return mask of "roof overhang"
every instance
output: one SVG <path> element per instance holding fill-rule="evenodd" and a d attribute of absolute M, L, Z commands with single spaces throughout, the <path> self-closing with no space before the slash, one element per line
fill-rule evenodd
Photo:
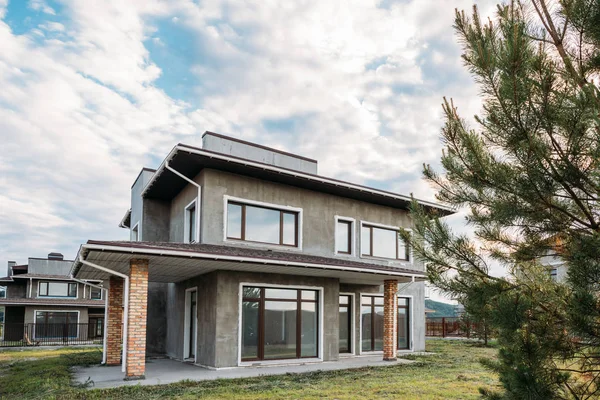
<path fill-rule="evenodd" d="M 129 275 L 130 260 L 136 258 L 144 258 L 149 260 L 149 281 L 166 283 L 179 282 L 201 275 L 220 270 L 281 274 L 290 275 L 335 278 L 339 278 L 341 283 L 382 285 L 386 279 L 395 279 L 401 282 L 425 281 L 426 277 L 423 272 L 417 271 L 411 272 L 401 269 L 388 268 L 379 270 L 337 265 L 269 259 L 265 258 L 236 256 L 204 252 L 184 251 L 147 247 L 141 248 L 133 246 L 129 247 L 89 243 L 81 246 L 78 258 L 74 263 L 71 273 L 74 278 L 92 280 L 107 280 L 111 275 L 111 270 L 117 275 Z M 102 269 L 95 268 L 87 263 L 102 267 Z"/>
<path fill-rule="evenodd" d="M 118 226 L 121 228 L 125 228 L 128 229 L 130 228 L 131 218 L 131 214 L 132 210 L 130 208 L 125 214 Z"/>
<path fill-rule="evenodd" d="M 408 209 L 413 199 L 407 196 L 308 173 L 292 170 L 194 147 L 182 144 L 178 144 L 173 148 L 144 188 L 142 193 L 142 197 L 170 200 L 188 184 L 182 179 L 166 168 L 168 165 L 192 180 L 203 168 L 213 169 L 256 178 L 353 199 L 403 209 Z M 441 216 L 446 216 L 456 213 L 453 208 L 432 202 L 416 199 L 418 203 L 429 211 Z"/>

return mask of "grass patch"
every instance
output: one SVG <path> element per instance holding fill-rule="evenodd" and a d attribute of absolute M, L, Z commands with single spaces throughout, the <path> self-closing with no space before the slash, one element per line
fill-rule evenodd
<path fill-rule="evenodd" d="M 77 365 L 97 364 L 102 356 L 98 349 L 79 349 L 75 348 L 45 351 L 0 352 L 0 397 L 29 399 L 38 398 L 73 399 L 193 399 L 197 398 L 224 399 L 352 399 L 375 398 L 429 399 L 479 399 L 478 387 L 498 389 L 498 378 L 479 363 L 480 358 L 494 358 L 497 350 L 480 346 L 473 342 L 433 340 L 427 342 L 427 350 L 436 354 L 423 356 L 406 355 L 416 363 L 375 368 L 371 367 L 342 371 L 319 371 L 301 374 L 199 382 L 185 381 L 167 385 L 153 386 L 130 386 L 112 389 L 88 389 L 71 386 L 70 367 Z"/>

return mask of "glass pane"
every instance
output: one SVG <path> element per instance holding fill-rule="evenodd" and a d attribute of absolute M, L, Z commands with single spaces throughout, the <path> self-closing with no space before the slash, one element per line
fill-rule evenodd
<path fill-rule="evenodd" d="M 102 295 L 102 293 L 101 289 L 92 287 L 91 290 L 91 299 L 95 299 L 96 300 L 101 299 Z"/>
<path fill-rule="evenodd" d="M 373 330 L 374 342 L 374 350 L 379 351 L 383 350 L 383 342 L 384 320 L 384 310 L 383 306 L 376 306 L 375 309 Z"/>
<path fill-rule="evenodd" d="M 339 353 L 347 353 L 351 352 L 350 344 L 351 338 L 351 334 L 349 326 L 350 320 L 349 305 L 344 305 L 339 307 Z M 347 297 L 346 295 L 341 297 Z"/>
<path fill-rule="evenodd" d="M 193 206 L 188 209 L 189 221 L 188 219 L 189 229 L 189 234 L 188 241 L 193 243 L 196 239 L 196 210 L 195 206 Z"/>
<path fill-rule="evenodd" d="M 339 304 L 341 305 L 350 303 L 349 302 L 349 297 L 351 297 L 346 295 L 342 295 L 340 296 L 339 297 Z"/>
<path fill-rule="evenodd" d="M 398 234 L 396 231 L 384 229 L 377 228 L 373 228 L 373 256 L 377 257 L 390 258 L 396 258 L 396 245 Z"/>
<path fill-rule="evenodd" d="M 0 286 L 0 298 L 5 298 L 6 296 L 6 287 L 2 286 Z"/>
<path fill-rule="evenodd" d="M 265 288 L 265 298 L 278 299 L 297 299 L 298 294 L 296 289 L 289 289 L 269 288 Z"/>
<path fill-rule="evenodd" d="M 251 206 L 246 206 L 245 240 L 268 243 L 279 244 L 280 242 L 280 216 L 281 212 L 277 210 L 268 209 Z"/>
<path fill-rule="evenodd" d="M 398 258 L 404 260 L 409 260 L 409 247 L 407 243 L 400 237 L 398 237 Z"/>
<path fill-rule="evenodd" d="M 302 311 L 301 316 L 301 357 L 318 357 L 318 339 L 317 335 L 318 331 L 318 318 L 317 303 L 302 303 L 301 307 Z"/>
<path fill-rule="evenodd" d="M 227 211 L 227 237 L 231 238 L 242 239 L 242 205 L 233 204 L 229 203 Z"/>
<path fill-rule="evenodd" d="M 398 349 L 409 349 L 409 325 L 408 310 L 405 308 L 399 308 L 398 311 L 398 345 Z"/>
<path fill-rule="evenodd" d="M 297 302 L 265 301 L 264 324 L 264 359 L 282 359 L 297 358 L 296 351 L 296 332 Z"/>
<path fill-rule="evenodd" d="M 296 240 L 296 233 L 297 229 L 296 224 L 296 214 L 290 213 L 283 213 L 283 244 L 290 245 L 294 246 L 297 245 Z"/>
<path fill-rule="evenodd" d="M 363 226 L 361 229 L 361 255 L 370 255 L 371 251 L 370 252 L 370 247 L 371 237 L 370 228 L 368 227 Z"/>
<path fill-rule="evenodd" d="M 46 284 L 48 285 L 47 294 L 49 296 L 62 297 L 60 296 L 65 297 L 69 295 L 69 285 L 68 283 L 56 282 L 50 282 Z"/>
<path fill-rule="evenodd" d="M 257 287 L 244 287 L 243 290 L 243 297 L 246 298 L 260 298 L 260 291 L 261 289 Z"/>
<path fill-rule="evenodd" d="M 76 297 L 77 295 L 77 284 L 75 283 L 69 283 L 68 290 L 69 290 L 68 295 L 70 297 Z"/>
<path fill-rule="evenodd" d="M 311 290 L 303 290 L 301 296 L 303 300 L 316 300 L 316 293 L 318 292 Z"/>
<path fill-rule="evenodd" d="M 242 359 L 247 359 L 258 358 L 258 348 L 259 326 L 259 302 L 250 302 L 246 301 L 242 303 Z"/>
<path fill-rule="evenodd" d="M 397 301 L 398 301 L 398 306 L 407 306 L 408 304 L 408 298 L 405 298 L 399 297 Z"/>
<path fill-rule="evenodd" d="M 378 297 L 374 297 L 374 304 L 377 305 L 382 305 L 384 304 L 384 300 L 383 297 L 379 296 Z"/>
<path fill-rule="evenodd" d="M 4 323 L 5 307 L 1 306 L 0 307 L 0 323 Z"/>
<path fill-rule="evenodd" d="M 336 228 L 336 252 L 349 253 L 351 252 L 350 241 L 350 231 L 351 223 L 344 221 L 338 221 Z"/>
<path fill-rule="evenodd" d="M 47 296 L 48 292 L 48 283 L 46 282 L 41 282 L 39 286 L 39 296 Z"/>
<path fill-rule="evenodd" d="M 361 324 L 362 334 L 361 343 L 362 351 L 371 351 L 372 349 L 371 343 L 372 331 L 371 306 L 363 306 L 361 309 Z"/>

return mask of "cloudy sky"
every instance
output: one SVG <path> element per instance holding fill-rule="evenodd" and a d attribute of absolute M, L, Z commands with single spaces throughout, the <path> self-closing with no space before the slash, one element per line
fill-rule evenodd
<path fill-rule="evenodd" d="M 205 129 L 226 134 L 318 159 L 321 174 L 432 200 L 433 192 L 420 177 L 422 163 L 437 164 L 441 151 L 440 133 L 442 96 L 453 97 L 464 117 L 470 118 L 479 108 L 477 89 L 460 61 L 460 50 L 451 27 L 455 8 L 470 10 L 474 2 L 461 0 L 300 0 L 296 1 L 90 0 L 0 0 L 0 272 L 8 259 L 24 262 L 28 256 L 42 256 L 56 250 L 73 259 L 80 244 L 89 239 L 126 239 L 129 234 L 116 226 L 129 206 L 130 186 L 142 166 L 156 167 L 177 141 L 197 146 Z M 478 2 L 484 15 L 492 12 L 495 2 Z"/>

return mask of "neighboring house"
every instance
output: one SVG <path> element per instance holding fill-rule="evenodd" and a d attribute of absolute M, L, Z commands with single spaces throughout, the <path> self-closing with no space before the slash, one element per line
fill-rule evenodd
<path fill-rule="evenodd" d="M 412 250 L 397 236 L 400 228 L 410 229 L 409 197 L 317 175 L 317 161 L 266 147 L 208 132 L 203 135 L 203 148 L 177 144 L 157 170 L 143 168 L 131 189 L 131 206 L 119 225 L 130 230 L 130 241 L 90 241 L 82 245 L 71 272 L 79 279 L 102 279 L 109 288 L 105 364 L 119 364 L 123 353 L 123 368 L 128 379 L 144 377 L 145 354 L 158 354 L 212 368 L 223 368 L 288 363 L 333 361 L 352 356 L 380 353 L 386 359 L 395 359 L 397 351 L 421 351 L 425 349 L 424 266 L 413 257 Z M 454 213 L 450 208 L 424 201 L 420 204 L 441 216 Z"/>
<path fill-rule="evenodd" d="M 8 276 L 0 278 L 0 346 L 15 343 L 30 344 L 37 340 L 51 341 L 53 339 L 65 336 L 80 339 L 102 339 L 103 333 L 105 302 L 103 296 L 103 290 L 71 279 L 70 272 L 73 260 L 64 260 L 61 253 L 50 253 L 47 258 L 29 258 L 27 265 L 18 265 L 10 260 L 8 264 Z"/>

